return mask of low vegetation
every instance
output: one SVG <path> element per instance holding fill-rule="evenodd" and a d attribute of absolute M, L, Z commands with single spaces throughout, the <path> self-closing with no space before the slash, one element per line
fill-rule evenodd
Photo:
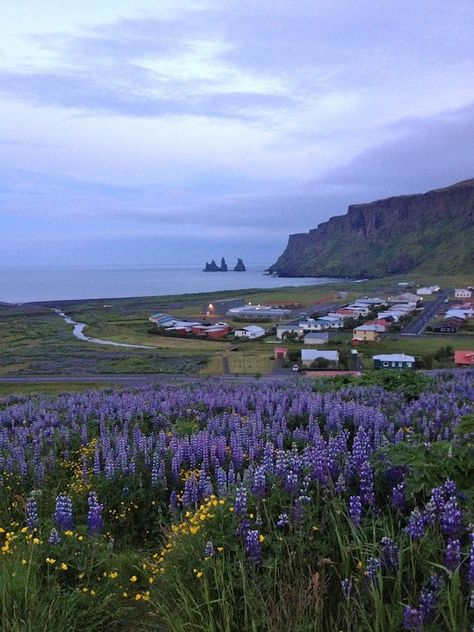
<path fill-rule="evenodd" d="M 472 626 L 474 578 L 473 488 L 474 460 L 473 372 L 457 370 L 430 375 L 379 372 L 343 383 L 301 381 L 296 384 L 215 384 L 210 381 L 126 390 L 89 391 L 55 396 L 6 396 L 0 399 L 0 585 L 1 629 L 10 632 L 64 630 L 68 632 L 118 630 L 208 631 L 383 632 L 460 632 Z"/>

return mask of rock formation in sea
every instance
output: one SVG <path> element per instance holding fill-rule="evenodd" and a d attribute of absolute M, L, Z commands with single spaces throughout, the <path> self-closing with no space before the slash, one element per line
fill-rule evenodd
<path fill-rule="evenodd" d="M 205 267 L 203 271 L 208 272 L 226 272 L 228 271 L 228 267 L 225 261 L 224 257 L 222 257 L 220 266 L 217 265 L 214 259 L 212 259 L 210 263 L 206 262 Z"/>
<path fill-rule="evenodd" d="M 241 258 L 237 258 L 237 263 L 234 268 L 234 271 L 243 272 L 241 271 L 246 271 L 246 268 Z"/>

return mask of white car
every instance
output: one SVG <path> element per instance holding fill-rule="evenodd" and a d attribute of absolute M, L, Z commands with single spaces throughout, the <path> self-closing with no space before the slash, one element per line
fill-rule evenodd
<path fill-rule="evenodd" d="M 299 365 L 297 364 L 295 364 L 293 365 L 291 370 L 294 372 L 299 372 Z"/>

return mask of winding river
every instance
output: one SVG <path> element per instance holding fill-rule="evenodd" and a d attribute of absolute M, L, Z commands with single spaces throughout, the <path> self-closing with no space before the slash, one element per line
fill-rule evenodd
<path fill-rule="evenodd" d="M 80 323 L 75 321 L 69 316 L 57 308 L 51 308 L 56 314 L 64 319 L 66 323 L 73 326 L 73 336 L 82 341 L 88 342 L 96 344 L 130 348 L 151 349 L 155 349 L 157 348 L 149 345 L 143 345 L 123 343 L 107 340 L 92 337 L 84 335 L 84 330 L 88 325 L 85 323 Z"/>

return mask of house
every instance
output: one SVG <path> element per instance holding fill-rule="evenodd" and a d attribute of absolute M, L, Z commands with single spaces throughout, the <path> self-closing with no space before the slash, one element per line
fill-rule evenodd
<path fill-rule="evenodd" d="M 352 304 L 355 305 L 364 305 L 373 306 L 382 305 L 386 304 L 387 300 L 386 299 L 382 299 L 378 297 L 365 297 L 367 298 L 358 299 Z"/>
<path fill-rule="evenodd" d="M 432 295 L 435 291 L 439 291 L 438 290 L 434 288 L 438 286 L 433 286 L 431 287 L 421 287 L 416 290 L 416 294 L 419 296 Z"/>
<path fill-rule="evenodd" d="M 234 331 L 234 336 L 237 338 L 241 338 L 254 339 L 262 337 L 266 334 L 265 329 L 256 325 L 251 325 L 246 327 L 241 328 Z"/>
<path fill-rule="evenodd" d="M 359 315 L 359 310 L 348 307 L 343 307 L 345 308 L 340 308 L 336 310 L 335 314 L 343 317 L 344 318 L 357 318 Z"/>
<path fill-rule="evenodd" d="M 319 359 L 327 360 L 331 364 L 334 366 L 337 366 L 339 362 L 339 355 L 337 351 L 316 350 L 310 349 L 301 349 L 301 359 L 302 365 L 308 367 L 315 361 Z"/>
<path fill-rule="evenodd" d="M 315 345 L 327 344 L 329 340 L 329 333 L 307 333 L 304 337 L 304 344 L 311 345 L 317 344 Z"/>
<path fill-rule="evenodd" d="M 465 288 L 458 288 L 454 290 L 454 297 L 457 298 L 471 298 L 472 296 L 472 290 Z"/>
<path fill-rule="evenodd" d="M 446 316 L 453 316 L 461 318 L 470 319 L 474 317 L 474 309 L 470 306 L 461 306 L 461 307 L 449 309 L 446 313 Z"/>
<path fill-rule="evenodd" d="M 322 324 L 324 329 L 339 329 L 344 327 L 344 318 L 337 316 L 328 315 L 318 319 L 319 323 Z"/>
<path fill-rule="evenodd" d="M 326 325 L 324 328 L 336 329 L 343 328 L 344 324 L 344 318 L 339 315 L 331 313 L 318 319 L 319 323 Z"/>
<path fill-rule="evenodd" d="M 383 328 L 383 332 L 387 331 L 391 326 L 394 322 L 391 320 L 381 319 L 377 319 L 372 322 L 368 322 L 365 324 L 373 324 L 378 325 L 378 326 Z"/>
<path fill-rule="evenodd" d="M 460 366 L 474 366 L 474 350 L 459 350 L 454 352 L 454 361 L 455 365 Z"/>
<path fill-rule="evenodd" d="M 377 316 L 377 320 L 380 320 L 393 319 L 393 322 L 397 322 L 405 315 L 407 315 L 405 313 L 393 310 L 385 310 L 387 311 L 378 312 Z"/>
<path fill-rule="evenodd" d="M 230 331 L 230 327 L 227 323 L 223 323 L 210 326 L 206 328 L 205 334 L 208 338 L 212 339 L 216 339 L 221 338 L 227 335 Z"/>
<path fill-rule="evenodd" d="M 287 309 L 283 309 L 265 305 L 249 305 L 251 304 L 233 308 L 227 310 L 226 315 L 237 320 L 258 321 L 262 321 L 275 320 L 275 321 L 287 319 L 291 316 L 293 310 Z"/>
<path fill-rule="evenodd" d="M 288 349 L 284 347 L 275 347 L 274 350 L 274 359 L 279 360 L 285 360 L 287 357 L 288 353 Z"/>
<path fill-rule="evenodd" d="M 369 325 L 367 324 L 354 328 L 353 333 L 353 341 L 362 342 L 375 342 L 380 339 L 380 335 L 384 330 L 383 328 L 374 324 Z"/>
<path fill-rule="evenodd" d="M 466 310 L 460 309 L 448 309 L 445 314 L 444 319 L 447 320 L 454 318 L 456 318 L 462 321 L 466 321 L 467 317 Z"/>
<path fill-rule="evenodd" d="M 434 332 L 441 333 L 457 333 L 459 326 L 455 321 L 438 321 L 432 324 L 432 328 Z"/>
<path fill-rule="evenodd" d="M 415 362 L 415 357 L 408 355 L 403 354 L 381 354 L 373 356 L 374 369 L 380 369 L 384 368 L 389 369 L 395 369 L 414 368 Z"/>
<path fill-rule="evenodd" d="M 410 292 L 406 292 L 389 298 L 388 301 L 390 303 L 412 303 L 416 304 L 420 299 L 418 295 Z"/>
<path fill-rule="evenodd" d="M 233 298 L 229 299 L 218 300 L 203 304 L 201 313 L 209 316 L 218 315 L 225 315 L 229 309 L 241 307 L 245 306 L 245 302 L 243 298 Z"/>
<path fill-rule="evenodd" d="M 159 327 L 173 326 L 174 323 L 178 320 L 172 316 L 168 314 L 160 313 L 156 313 L 149 316 L 149 321 L 155 324 Z"/>

